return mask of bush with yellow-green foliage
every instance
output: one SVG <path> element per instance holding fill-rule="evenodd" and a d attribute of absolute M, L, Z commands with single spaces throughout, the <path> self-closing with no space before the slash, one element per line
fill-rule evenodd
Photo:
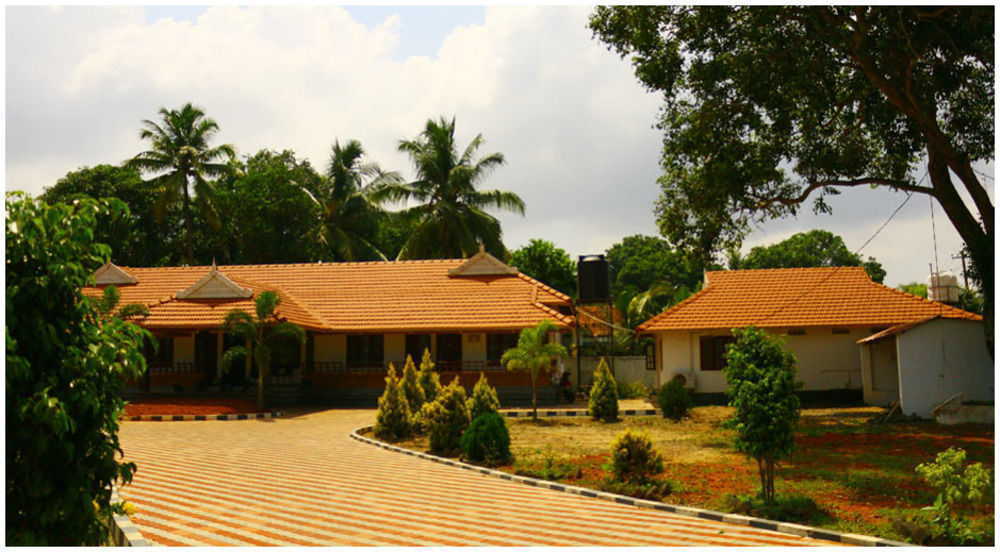
<path fill-rule="evenodd" d="M 418 376 L 416 368 L 411 356 L 407 355 L 402 378 L 402 388 L 408 403 L 409 407 L 411 413 L 419 412 L 426 400 L 424 391 L 418 380 Z"/>
<path fill-rule="evenodd" d="M 376 423 L 374 429 L 375 436 L 381 439 L 397 440 L 409 437 L 412 433 L 412 417 L 406 397 L 396 373 L 394 365 L 390 362 L 387 377 L 385 390 L 378 400 L 378 409 L 376 415 Z"/>
<path fill-rule="evenodd" d="M 608 366 L 606 359 L 602 358 L 594 374 L 594 384 L 590 391 L 589 404 L 589 413 L 593 418 L 608 421 L 616 420 L 618 416 L 618 399 L 617 384 Z"/>
<path fill-rule="evenodd" d="M 663 458 L 654 446 L 649 434 L 628 429 L 618 435 L 611 445 L 611 465 L 612 473 L 615 479 L 621 481 L 641 483 L 647 481 L 653 476 L 663 472 L 664 468 Z"/>
<path fill-rule="evenodd" d="M 488 412 L 498 413 L 500 405 L 495 388 L 489 385 L 488 381 L 484 373 L 481 372 L 480 377 L 474 387 L 472 396 L 468 401 L 468 407 L 471 419 L 474 420 L 481 415 Z"/>
<path fill-rule="evenodd" d="M 425 429 L 429 434 L 429 444 L 430 452 L 446 456 L 455 456 L 459 453 L 461 437 L 471 422 L 464 389 L 459 383 L 457 375 L 454 380 L 440 392 L 435 401 L 427 403 L 423 406 L 421 413 Z"/>
<path fill-rule="evenodd" d="M 429 350 L 425 349 L 423 354 L 417 379 L 419 384 L 424 392 L 424 402 L 431 402 L 435 400 L 442 389 L 438 373 L 434 369 L 435 366 L 431 358 Z"/>

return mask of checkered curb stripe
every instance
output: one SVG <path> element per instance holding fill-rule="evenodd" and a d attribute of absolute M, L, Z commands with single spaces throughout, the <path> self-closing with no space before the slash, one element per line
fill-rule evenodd
<path fill-rule="evenodd" d="M 400 447 L 362 436 L 360 432 L 371 432 L 374 426 L 366 426 L 354 430 L 349 436 L 353 439 L 388 450 L 487 475 L 510 481 L 586 497 L 611 501 L 616 503 L 668 512 L 673 514 L 739 525 L 849 545 L 866 546 L 912 546 L 911 544 L 863 535 L 844 533 L 794 524 L 683 506 L 679 506 L 641 499 L 528 477 L 516 475 Z"/>
<path fill-rule="evenodd" d="M 151 543 L 142 536 L 140 530 L 132 522 L 128 516 L 115 514 L 113 515 L 114 525 L 112 528 L 112 539 L 114 546 L 151 546 Z M 111 504 L 115 504 L 122 501 L 117 490 L 117 486 L 113 485 L 112 488 Z"/>
<path fill-rule="evenodd" d="M 274 412 L 243 414 L 211 415 L 156 415 L 124 416 L 120 419 L 123 421 L 220 421 L 249 420 L 273 418 L 283 416 L 283 411 Z"/>
<path fill-rule="evenodd" d="M 538 417 L 582 417 L 589 416 L 588 410 L 584 409 L 561 409 L 557 410 L 538 410 Z M 660 409 L 627 409 L 618 411 L 620 416 L 653 416 L 662 414 Z M 509 418 L 532 417 L 532 410 L 522 410 L 501 410 L 500 414 Z"/>

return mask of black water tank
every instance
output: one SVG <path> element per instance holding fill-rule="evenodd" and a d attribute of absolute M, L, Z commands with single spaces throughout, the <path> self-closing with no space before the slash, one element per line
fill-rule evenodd
<path fill-rule="evenodd" d="M 604 255 L 587 255 L 578 257 L 578 297 L 577 302 L 583 304 L 589 303 L 606 302 L 610 300 L 609 281 L 609 267 Z"/>

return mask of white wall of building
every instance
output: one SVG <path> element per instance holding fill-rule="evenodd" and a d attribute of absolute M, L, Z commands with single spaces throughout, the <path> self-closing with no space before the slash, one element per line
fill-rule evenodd
<path fill-rule="evenodd" d="M 393 362 L 400 371 L 405 363 L 406 356 L 405 349 L 405 334 L 385 334 L 383 338 L 383 360 L 389 362 Z M 419 363 L 421 359 L 414 359 L 415 363 Z"/>
<path fill-rule="evenodd" d="M 897 336 L 897 353 L 899 364 L 899 388 L 901 409 L 904 414 L 930 418 L 933 407 L 959 392 L 965 393 L 964 400 L 993 400 L 995 380 L 994 365 L 986 348 L 981 322 L 950 319 L 936 319 L 911 329 Z"/>
<path fill-rule="evenodd" d="M 875 342 L 862 344 L 860 347 L 863 379 L 863 397 L 865 404 L 877 406 L 888 406 L 899 399 L 899 385 L 896 341 L 894 337 L 879 340 Z"/>
<path fill-rule="evenodd" d="M 862 375 L 860 354 L 856 341 L 870 334 L 870 328 L 849 328 L 847 334 L 834 334 L 832 327 L 806 328 L 804 335 L 782 335 L 786 342 L 786 348 L 796 356 L 798 379 L 804 382 L 803 390 L 862 389 Z M 722 371 L 701 371 L 700 337 L 732 335 L 726 331 L 707 332 L 676 331 L 656 333 L 657 349 L 660 361 L 659 378 L 660 383 L 669 381 L 676 374 L 682 374 L 687 378 L 693 374 L 695 382 L 694 392 L 707 393 L 722 393 L 726 391 L 727 385 Z"/>
<path fill-rule="evenodd" d="M 346 363 L 346 335 L 340 334 L 314 334 L 314 358 L 315 362 L 335 362 Z"/>

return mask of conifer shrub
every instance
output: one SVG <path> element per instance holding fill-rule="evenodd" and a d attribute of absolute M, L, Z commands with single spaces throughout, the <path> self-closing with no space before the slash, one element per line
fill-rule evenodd
<path fill-rule="evenodd" d="M 410 412 L 413 413 L 419 412 L 426 400 L 426 396 L 424 391 L 418 380 L 418 376 L 416 368 L 411 356 L 407 354 L 405 366 L 403 370 L 402 387 L 404 394 L 408 403 Z"/>
<path fill-rule="evenodd" d="M 651 439 L 647 433 L 634 431 L 630 428 L 618 435 L 611 445 L 611 468 L 614 479 L 618 481 L 637 483 L 646 483 L 653 476 L 663 472 L 664 468 L 663 458 L 655 448 Z"/>
<path fill-rule="evenodd" d="M 396 373 L 394 365 L 390 362 L 384 393 L 379 397 L 374 430 L 375 436 L 381 439 L 396 440 L 408 437 L 412 434 L 412 417 L 406 397 Z"/>
<path fill-rule="evenodd" d="M 446 456 L 456 456 L 460 450 L 460 442 L 462 435 L 469 426 L 470 420 L 465 390 L 459 383 L 457 375 L 451 383 L 442 389 L 434 402 L 426 403 L 422 409 L 423 422 L 426 430 L 429 434 L 430 452 Z"/>
<path fill-rule="evenodd" d="M 607 421 L 616 420 L 618 416 L 618 401 L 617 384 L 611 373 L 606 360 L 602 358 L 594 375 L 594 383 L 590 392 L 589 405 L 589 413 L 593 418 Z"/>
<path fill-rule="evenodd" d="M 480 377 L 474 387 L 472 396 L 468 401 L 468 407 L 471 419 L 474 420 L 483 414 L 488 412 L 497 413 L 499 409 L 500 405 L 495 388 L 489 385 L 488 380 L 481 371 Z"/>
<path fill-rule="evenodd" d="M 430 351 L 425 348 L 422 358 L 418 375 L 418 382 L 424 392 L 424 402 L 431 402 L 435 400 L 442 389 L 438 373 L 434 369 L 435 366 L 431 359 Z"/>
<path fill-rule="evenodd" d="M 504 419 L 500 414 L 494 411 L 486 411 L 475 418 L 462 436 L 460 443 L 465 458 L 470 461 L 490 465 L 500 465 L 509 463 L 512 458 L 510 451 L 510 439 L 509 432 Z"/>
<path fill-rule="evenodd" d="M 676 421 L 681 419 L 687 415 L 693 403 L 689 390 L 684 387 L 683 382 L 679 379 L 673 379 L 662 386 L 661 387 L 657 396 L 657 401 L 662 413 L 663 417 Z"/>

